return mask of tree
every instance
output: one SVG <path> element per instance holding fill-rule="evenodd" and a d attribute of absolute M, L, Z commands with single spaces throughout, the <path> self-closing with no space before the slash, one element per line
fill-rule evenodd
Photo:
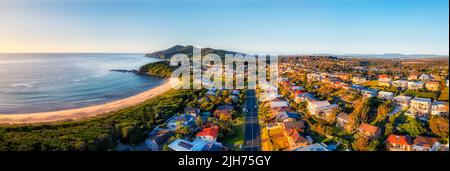
<path fill-rule="evenodd" d="M 426 130 L 421 123 L 416 120 L 417 119 L 412 118 L 408 118 L 405 123 L 404 123 L 398 127 L 400 130 L 401 131 L 408 134 L 409 135 L 415 137 L 422 134 L 426 132 Z"/>
<path fill-rule="evenodd" d="M 433 133 L 439 136 L 443 139 L 448 139 L 449 137 L 449 120 L 445 118 L 441 117 L 432 117 L 430 120 L 429 125 L 430 123 L 430 127 Z"/>
<path fill-rule="evenodd" d="M 368 139 L 362 136 L 359 136 L 356 140 L 352 145 L 353 149 L 357 151 L 368 151 L 369 141 Z"/>
<path fill-rule="evenodd" d="M 390 110 L 387 104 L 385 103 L 384 103 L 379 106 L 378 106 L 377 110 L 377 114 L 375 119 L 375 123 L 377 123 L 381 122 L 385 120 L 387 116 L 390 111 Z"/>
<path fill-rule="evenodd" d="M 377 140 L 373 140 L 375 141 L 370 142 L 368 146 L 368 151 L 378 151 L 379 147 L 380 149 L 380 145 L 381 143 Z"/>

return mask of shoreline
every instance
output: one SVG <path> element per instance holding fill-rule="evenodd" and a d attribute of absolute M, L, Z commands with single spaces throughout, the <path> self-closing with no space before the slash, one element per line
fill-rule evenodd
<path fill-rule="evenodd" d="M 31 113 L 15 114 L 0 114 L 0 125 L 11 125 L 30 124 L 45 123 L 63 121 L 71 121 L 91 118 L 106 115 L 112 112 L 132 106 L 139 104 L 145 101 L 158 96 L 172 89 L 171 84 L 169 80 L 165 80 L 163 83 L 146 91 L 140 93 L 136 95 L 103 104 L 72 109 L 68 109 L 56 111 L 42 112 Z"/>

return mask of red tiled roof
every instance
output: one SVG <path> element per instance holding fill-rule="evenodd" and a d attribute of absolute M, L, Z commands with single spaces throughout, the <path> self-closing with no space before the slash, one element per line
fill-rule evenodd
<path fill-rule="evenodd" d="M 391 144 L 406 145 L 410 145 L 411 143 L 411 142 L 410 138 L 406 136 L 390 134 L 387 139 L 386 141 Z"/>
<path fill-rule="evenodd" d="M 368 124 L 364 123 L 362 123 L 359 127 L 359 129 L 363 130 L 363 131 L 375 134 L 377 132 L 378 128 L 378 127 Z"/>
<path fill-rule="evenodd" d="M 413 144 L 416 145 L 430 148 L 432 147 L 434 143 L 438 142 L 439 140 L 438 138 L 426 137 L 421 136 L 417 136 L 414 141 Z"/>
<path fill-rule="evenodd" d="M 212 137 L 217 138 L 218 132 L 219 132 L 219 128 L 218 126 L 214 126 L 212 127 L 206 128 L 196 134 L 196 136 L 210 136 Z"/>

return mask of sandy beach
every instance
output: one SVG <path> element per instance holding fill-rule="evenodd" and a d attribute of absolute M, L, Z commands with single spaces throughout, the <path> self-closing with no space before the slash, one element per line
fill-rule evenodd
<path fill-rule="evenodd" d="M 109 113 L 115 111 L 128 107 L 133 106 L 155 97 L 164 93 L 172 89 L 170 81 L 165 81 L 163 84 L 141 93 L 127 98 L 99 105 L 85 107 L 74 109 L 70 109 L 57 111 L 43 112 L 34 113 L 12 114 L 0 114 L 0 125 L 28 124 L 37 123 L 42 123 L 62 121 L 73 120 L 78 120 L 93 117 L 104 115 Z"/>

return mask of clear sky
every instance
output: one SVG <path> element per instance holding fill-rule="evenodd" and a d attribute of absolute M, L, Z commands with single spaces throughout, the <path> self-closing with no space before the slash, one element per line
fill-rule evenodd
<path fill-rule="evenodd" d="M 166 48 L 176 45 L 194 45 L 240 51 L 246 53 L 310 54 L 315 53 L 331 53 L 335 54 L 358 53 L 394 53 L 415 54 L 420 53 L 449 55 L 449 0 L 301 0 L 297 1 L 279 0 L 264 1 L 258 0 L 154 0 L 147 1 L 139 0 L 118 1 L 90 0 L 3 0 L 0 3 L 0 52 L 149 52 Z"/>

